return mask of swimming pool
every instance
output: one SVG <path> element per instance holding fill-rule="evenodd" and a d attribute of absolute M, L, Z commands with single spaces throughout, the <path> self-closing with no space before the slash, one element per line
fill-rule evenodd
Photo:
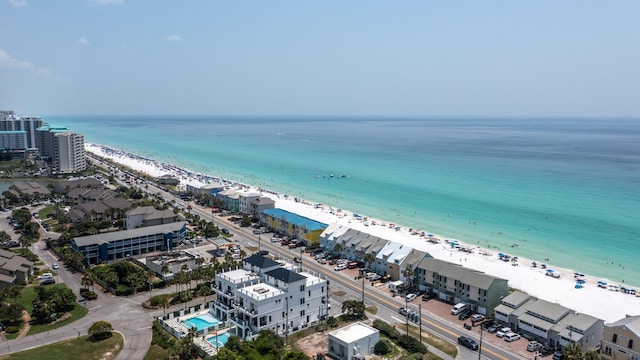
<path fill-rule="evenodd" d="M 198 331 L 209 328 L 213 327 L 221 323 L 221 321 L 209 314 L 206 313 L 189 319 L 181 321 L 182 324 L 189 328 L 195 327 Z"/>
<path fill-rule="evenodd" d="M 228 340 L 230 336 L 231 335 L 227 332 L 214 336 L 213 336 L 207 339 L 208 342 L 214 346 L 221 347 L 222 347 L 226 344 Z"/>

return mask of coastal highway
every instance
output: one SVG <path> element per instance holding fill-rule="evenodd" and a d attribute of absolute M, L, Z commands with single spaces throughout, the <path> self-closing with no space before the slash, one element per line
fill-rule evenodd
<path fill-rule="evenodd" d="M 405 317 L 398 313 L 398 308 L 406 306 L 402 297 L 391 297 L 390 293 L 369 285 L 365 285 L 365 305 L 375 305 L 378 309 L 377 317 L 388 322 L 394 322 L 394 318 L 399 319 L 401 324 L 405 322 Z M 361 280 L 355 280 L 341 272 L 333 271 L 329 268 L 318 263 L 308 255 L 303 255 L 302 260 L 302 267 L 325 276 L 330 282 L 330 287 L 344 289 L 354 299 L 361 299 L 363 286 Z M 261 249 L 267 250 L 272 254 L 291 259 L 300 255 L 299 249 L 290 250 L 275 243 L 271 243 L 267 236 L 258 236 L 252 233 L 253 228 L 234 228 L 234 224 L 223 217 L 214 216 L 214 223 L 218 226 L 227 228 L 236 236 L 241 239 L 248 239 L 254 246 L 259 244 Z M 455 325 L 435 316 L 423 309 L 421 319 L 423 330 L 456 344 L 458 337 L 462 335 L 473 338 L 479 343 L 479 331 L 461 331 L 459 324 Z M 513 354 L 510 350 L 498 346 L 485 340 L 482 344 L 481 358 L 487 359 L 516 360 L 527 359 L 517 354 Z M 459 352 L 457 359 L 472 360 L 479 358 L 478 352 L 458 346 Z M 203 218 L 211 217 L 210 209 L 193 204 L 192 212 L 199 214 Z M 418 323 L 408 322 L 413 326 L 417 327 Z M 402 326 L 397 328 L 402 332 Z"/>
<path fill-rule="evenodd" d="M 398 319 L 400 324 L 404 322 L 406 318 L 398 313 L 398 308 L 406 306 L 401 297 L 390 297 L 389 293 L 375 287 L 365 285 L 365 304 L 370 305 L 375 305 L 378 309 L 377 317 L 389 322 Z M 331 287 L 344 289 L 353 299 L 361 299 L 363 286 L 361 281 L 357 281 L 341 272 L 336 272 L 319 264 L 309 256 L 303 256 L 303 266 L 310 270 L 323 275 L 329 280 Z M 421 321 L 424 331 L 456 344 L 458 337 L 463 335 L 474 339 L 479 342 L 479 334 L 475 332 L 462 332 L 459 325 L 455 325 L 435 316 L 423 309 Z M 513 354 L 510 350 L 497 346 L 491 342 L 483 341 L 481 355 L 474 351 L 458 346 L 459 352 L 457 359 L 468 360 L 483 359 L 520 360 L 526 358 L 518 354 Z M 259 243 L 260 237 L 251 232 L 252 228 L 234 228 L 234 224 L 222 217 L 212 216 L 211 209 L 197 205 L 193 203 L 189 203 L 192 207 L 191 212 L 200 215 L 202 219 L 210 219 L 215 225 L 229 229 L 239 239 L 247 239 L 255 245 Z M 264 241 L 260 241 L 260 247 L 280 256 L 290 259 L 300 255 L 299 249 L 291 250 L 272 243 L 265 237 Z M 166 201 L 170 202 L 174 195 L 161 189 L 154 184 L 143 180 L 142 184 L 130 184 L 147 192 L 155 194 L 161 194 Z M 105 167 L 104 163 L 97 159 L 92 159 L 103 167 Z M 188 206 L 180 201 L 175 204 L 182 207 Z M 419 325 L 410 321 L 411 326 Z M 121 171 L 113 175 L 122 175 Z M 149 186 L 145 190 L 144 185 Z"/>

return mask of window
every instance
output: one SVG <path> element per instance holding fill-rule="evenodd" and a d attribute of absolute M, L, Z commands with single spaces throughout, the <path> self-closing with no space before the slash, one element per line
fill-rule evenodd
<path fill-rule="evenodd" d="M 608 355 L 611 355 L 612 351 L 611 347 L 607 345 L 606 347 L 605 345 L 604 353 Z"/>
<path fill-rule="evenodd" d="M 628 348 L 631 349 L 633 348 L 633 339 L 629 339 L 628 344 Z"/>
<path fill-rule="evenodd" d="M 305 291 L 305 285 L 301 285 L 300 287 L 300 291 L 303 292 Z"/>
<path fill-rule="evenodd" d="M 615 343 L 617 343 L 617 334 L 614 333 L 612 338 L 612 342 Z"/>

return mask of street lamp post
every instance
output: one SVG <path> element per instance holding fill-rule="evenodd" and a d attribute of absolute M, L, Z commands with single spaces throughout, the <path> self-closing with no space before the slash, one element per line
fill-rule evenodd
<path fill-rule="evenodd" d="M 478 360 L 481 360 L 482 342 L 483 336 L 483 328 L 481 323 L 480 328 L 480 335 L 478 351 Z"/>

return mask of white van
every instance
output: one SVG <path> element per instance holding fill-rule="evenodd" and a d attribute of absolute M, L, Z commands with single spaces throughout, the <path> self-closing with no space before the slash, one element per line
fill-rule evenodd
<path fill-rule="evenodd" d="M 459 303 L 455 305 L 454 305 L 452 309 L 451 310 L 451 315 L 457 315 L 464 310 L 468 309 L 468 304 L 463 303 Z"/>

